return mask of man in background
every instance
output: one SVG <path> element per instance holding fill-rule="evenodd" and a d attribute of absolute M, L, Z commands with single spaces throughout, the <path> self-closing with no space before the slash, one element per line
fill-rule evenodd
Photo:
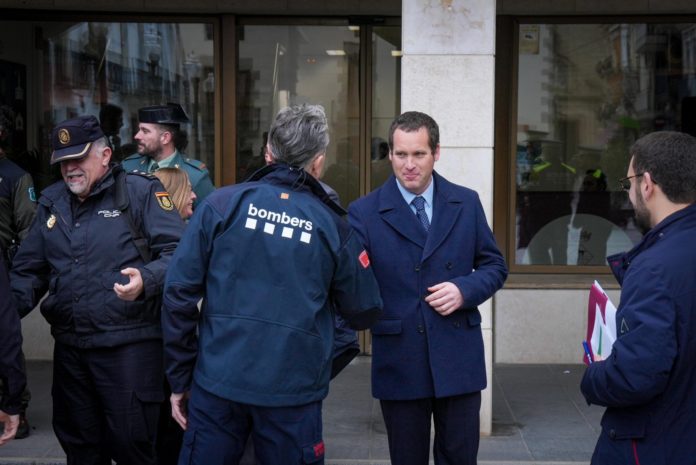
<path fill-rule="evenodd" d="M 20 243 L 26 236 L 28 232 L 36 211 L 36 197 L 32 176 L 10 160 L 7 156 L 14 130 L 14 113 L 8 106 L 1 106 L 0 111 L 0 250 L 7 264 L 8 269 L 11 265 L 12 259 Z M 29 389 L 25 388 L 22 394 L 22 399 L 19 417 L 20 421 L 15 438 L 20 439 L 28 437 L 30 433 L 30 427 L 26 414 L 31 396 Z M 24 364 L 24 359 L 22 355 L 22 364 Z M 4 381 L 0 381 L 1 386 Z"/>
<path fill-rule="evenodd" d="M 197 160 L 186 157 L 178 150 L 177 142 L 182 141 L 180 124 L 185 124 L 190 121 L 180 104 L 170 104 L 145 107 L 138 110 L 139 122 L 139 129 L 134 138 L 137 145 L 137 154 L 127 157 L 122 163 L 125 170 L 130 171 L 139 170 L 147 173 L 151 173 L 162 167 L 173 167 L 182 169 L 187 172 L 197 198 L 193 208 L 215 189 L 205 164 Z"/>
<path fill-rule="evenodd" d="M 3 431 L 0 437 L 0 447 L 14 438 L 20 425 L 21 397 L 26 381 L 23 358 L 21 352 L 22 340 L 20 323 L 18 314 L 12 298 L 4 257 L 0 256 L 0 296 L 4 296 L 0 301 L 0 378 L 2 382 L 0 386 L 0 423 L 3 427 Z"/>
<path fill-rule="evenodd" d="M 641 242 L 628 252 L 607 257 L 609 264 L 621 287 L 620 303 L 616 316 L 617 338 L 608 359 L 589 364 L 581 383 L 581 390 L 588 402 L 607 407 L 601 422 L 602 430 L 592 458 L 593 465 L 627 463 L 660 464 L 696 464 L 696 398 L 694 391 L 696 380 L 696 249 L 693 245 L 696 227 L 696 138 L 684 133 L 665 131 L 652 133 L 640 138 L 630 149 L 631 158 L 626 175 L 620 182 L 634 208 L 636 226 L 645 234 Z"/>

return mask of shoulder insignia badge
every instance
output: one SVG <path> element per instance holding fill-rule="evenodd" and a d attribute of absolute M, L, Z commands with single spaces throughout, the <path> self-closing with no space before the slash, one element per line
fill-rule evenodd
<path fill-rule="evenodd" d="M 174 205 L 170 197 L 168 192 L 156 192 L 155 195 L 159 205 L 163 210 L 170 211 L 174 209 Z"/>
<path fill-rule="evenodd" d="M 52 229 L 55 225 L 56 221 L 56 217 L 53 213 L 48 219 L 46 223 L 46 225 L 48 229 Z"/>

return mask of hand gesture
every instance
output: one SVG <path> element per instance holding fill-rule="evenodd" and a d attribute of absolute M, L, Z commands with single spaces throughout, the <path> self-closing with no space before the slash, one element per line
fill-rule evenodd
<path fill-rule="evenodd" d="M 131 267 L 121 270 L 121 274 L 129 277 L 129 283 L 124 285 L 117 283 L 115 283 L 113 288 L 118 297 L 123 300 L 130 301 L 134 301 L 142 293 L 144 286 L 140 271 L 136 268 L 129 268 Z"/>
<path fill-rule="evenodd" d="M 444 282 L 427 288 L 430 293 L 424 300 L 437 312 L 442 316 L 446 316 L 461 308 L 464 302 L 463 297 L 458 287 L 454 284 L 450 282 Z"/>

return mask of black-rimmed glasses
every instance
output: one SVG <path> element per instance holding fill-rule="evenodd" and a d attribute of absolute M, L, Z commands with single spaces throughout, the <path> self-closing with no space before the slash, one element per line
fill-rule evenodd
<path fill-rule="evenodd" d="M 646 173 L 639 173 L 641 174 L 637 174 L 619 179 L 619 184 L 621 188 L 621 189 L 626 191 L 630 190 L 631 184 L 630 180 L 633 178 L 639 177 L 644 175 Z"/>

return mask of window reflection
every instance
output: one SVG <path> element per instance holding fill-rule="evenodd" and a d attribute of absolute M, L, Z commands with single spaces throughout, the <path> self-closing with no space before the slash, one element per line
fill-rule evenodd
<path fill-rule="evenodd" d="M 12 144 L 12 158 L 33 175 L 38 191 L 56 179 L 57 172 L 50 169 L 50 132 L 55 124 L 65 119 L 89 114 L 99 117 L 105 132 L 114 146 L 115 160 L 121 159 L 134 153 L 133 135 L 137 132 L 137 108 L 171 102 L 181 103 L 191 120 L 191 125 L 181 125 L 187 136 L 177 142 L 186 155 L 203 161 L 213 175 L 214 167 L 214 86 L 209 85 L 215 74 L 212 30 L 205 24 L 149 23 L 55 22 L 0 21 L 0 42 L 13 45 L 0 62 L 0 105 L 9 106 L 22 117 L 22 131 L 16 132 Z"/>
<path fill-rule="evenodd" d="M 387 178 L 392 174 L 392 168 L 389 160 L 388 133 L 391 123 L 400 112 L 400 94 L 401 68 L 401 27 L 375 27 L 372 40 L 373 60 L 372 127 L 372 135 L 370 152 L 371 166 L 370 186 L 372 190 L 382 185 Z"/>
<path fill-rule="evenodd" d="M 517 137 L 515 160 L 516 200 L 516 263 L 538 265 L 604 265 L 606 255 L 630 248 L 641 239 L 633 221 L 633 212 L 626 196 L 614 181 L 625 176 L 630 158 L 628 151 L 631 144 L 644 134 L 658 130 L 679 130 L 696 135 L 696 26 L 689 24 L 529 24 L 520 26 Z"/>
<path fill-rule="evenodd" d="M 242 39 L 239 43 L 238 100 L 238 113 L 237 182 L 242 181 L 264 164 L 263 156 L 268 127 L 278 110 L 288 105 L 306 103 L 324 105 L 329 122 L 330 140 L 325 166 L 324 181 L 337 191 L 342 203 L 347 204 L 359 196 L 359 30 L 350 30 L 345 26 L 298 26 L 294 25 L 256 26 L 243 26 Z"/>

